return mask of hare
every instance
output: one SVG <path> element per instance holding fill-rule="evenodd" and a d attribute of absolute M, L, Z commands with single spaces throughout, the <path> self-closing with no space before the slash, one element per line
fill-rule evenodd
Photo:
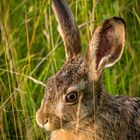
<path fill-rule="evenodd" d="M 59 72 L 52 76 L 47 82 L 44 97 L 42 101 L 40 109 L 36 112 L 36 120 L 39 126 L 45 129 L 51 133 L 50 138 L 52 140 L 140 140 L 140 98 L 136 97 L 117 96 L 113 96 L 105 92 L 102 82 L 102 77 L 104 69 L 108 67 L 112 66 L 121 58 L 124 48 L 126 29 L 124 20 L 120 18 L 116 17 L 111 18 L 106 20 L 97 27 L 89 43 L 85 59 L 82 55 L 82 48 L 79 31 L 75 21 L 72 13 L 66 4 L 65 0 L 53 0 L 52 3 L 53 10 L 59 25 L 59 31 L 61 35 L 64 42 L 65 49 L 66 55 L 66 59 L 65 63 Z"/>

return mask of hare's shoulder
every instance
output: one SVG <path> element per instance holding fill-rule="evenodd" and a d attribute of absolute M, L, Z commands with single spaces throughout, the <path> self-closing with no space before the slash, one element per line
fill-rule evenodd
<path fill-rule="evenodd" d="M 136 97 L 118 96 L 114 96 L 106 95 L 107 98 L 104 98 L 104 101 L 99 110 L 97 116 L 97 125 L 100 126 L 99 131 L 98 130 L 100 136 L 101 130 L 103 135 L 104 136 L 108 134 L 108 135 L 122 140 L 130 138 L 131 139 L 135 139 L 140 138 L 140 98 Z M 100 129 L 101 128 L 103 129 Z"/>

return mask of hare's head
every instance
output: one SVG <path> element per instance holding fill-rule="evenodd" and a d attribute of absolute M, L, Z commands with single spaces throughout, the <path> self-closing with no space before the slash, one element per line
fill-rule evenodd
<path fill-rule="evenodd" d="M 60 71 L 49 79 L 47 83 L 44 97 L 40 108 L 36 114 L 36 119 L 39 126 L 44 127 L 48 131 L 64 128 L 65 129 L 70 128 L 68 129 L 82 128 L 89 123 L 89 124 L 93 121 L 93 117 L 95 105 L 94 98 L 97 104 L 98 104 L 99 97 L 97 97 L 102 90 L 100 81 L 103 71 L 105 67 L 109 67 L 116 63 L 120 58 L 123 52 L 125 39 L 125 26 L 124 21 L 120 18 L 115 17 L 110 19 L 105 20 L 102 24 L 98 26 L 93 35 L 89 43 L 85 59 L 82 55 L 81 50 L 81 42 L 79 33 L 77 25 L 71 12 L 67 6 L 64 0 L 53 0 L 53 9 L 57 20 L 59 24 L 59 31 L 63 39 L 66 53 L 66 61 L 64 65 Z M 97 96 L 94 97 L 95 93 Z"/>

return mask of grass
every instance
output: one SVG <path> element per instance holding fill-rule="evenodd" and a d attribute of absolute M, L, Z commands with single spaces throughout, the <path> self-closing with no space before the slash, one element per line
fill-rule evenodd
<path fill-rule="evenodd" d="M 36 125 L 35 116 L 36 111 L 40 105 L 44 90 L 44 85 L 49 77 L 59 70 L 65 60 L 65 54 L 61 38 L 57 30 L 57 23 L 51 9 L 50 0 L 41 0 L 37 1 L 33 0 L 0 0 L 0 140 L 32 140 L 47 139 L 48 137 L 47 133 Z M 125 46 L 125 51 L 121 60 L 113 67 L 105 70 L 104 81 L 106 90 L 113 94 L 119 94 L 133 96 L 140 96 L 140 19 L 140 4 L 139 0 L 87 0 L 67 0 L 74 14 L 80 28 L 80 32 L 82 40 L 84 55 L 89 40 L 91 36 L 91 32 L 102 20 L 115 16 L 120 16 L 126 21 L 127 29 L 127 40 Z M 90 22 L 92 24 L 86 24 Z"/>

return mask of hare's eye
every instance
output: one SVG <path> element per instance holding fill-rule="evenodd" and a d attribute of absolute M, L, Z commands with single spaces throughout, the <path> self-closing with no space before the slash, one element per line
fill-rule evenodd
<path fill-rule="evenodd" d="M 78 94 L 75 90 L 74 92 L 71 92 L 66 95 L 66 101 L 70 103 L 70 102 L 74 102 L 77 101 Z"/>

